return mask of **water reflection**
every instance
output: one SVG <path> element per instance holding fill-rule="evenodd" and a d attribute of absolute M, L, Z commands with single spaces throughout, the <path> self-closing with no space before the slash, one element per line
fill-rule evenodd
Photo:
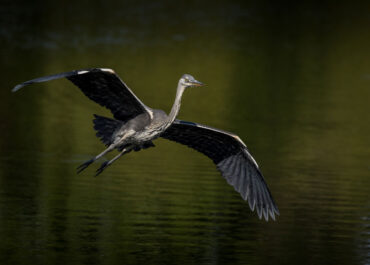
<path fill-rule="evenodd" d="M 73 5 L 19 2 L 2 4 L 0 26 L 2 83 L 0 113 L 0 264 L 149 264 L 215 263 L 228 264 L 282 264 L 365 264 L 369 262 L 369 165 L 369 80 L 365 78 L 369 73 L 369 43 L 367 6 L 337 4 L 335 8 L 324 3 L 317 5 L 307 1 L 285 6 L 267 2 L 258 4 L 233 1 L 228 3 L 148 3 L 144 1 L 123 4 L 119 1 L 106 5 L 96 1 L 86 3 L 82 1 Z M 210 160 L 189 149 L 160 139 L 155 148 L 127 155 L 98 178 L 93 178 L 93 169 L 81 175 L 75 175 L 75 167 L 104 148 L 95 137 L 91 121 L 93 112 L 109 116 L 108 112 L 87 99 L 66 80 L 26 88 L 18 94 L 10 94 L 9 90 L 17 83 L 35 77 L 67 70 L 97 66 L 113 68 L 148 106 L 169 110 L 174 98 L 177 79 L 187 71 L 208 84 L 205 88 L 185 92 L 180 117 L 238 133 L 247 144 L 261 166 L 281 212 L 278 222 L 261 222 L 219 174 Z"/>

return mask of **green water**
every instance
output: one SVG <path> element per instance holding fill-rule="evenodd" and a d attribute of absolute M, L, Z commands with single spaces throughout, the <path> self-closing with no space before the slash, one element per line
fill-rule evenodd
<path fill-rule="evenodd" d="M 370 4 L 357 5 L 334 2 L 315 3 L 308 1 L 282 4 L 271 1 L 254 2 L 170 1 L 159 3 L 149 1 L 121 2 L 79 1 L 75 3 L 55 0 L 51 3 L 18 1 L 2 3 L 0 9 L 0 68 L 1 72 L 0 139 L 0 264 L 369 264 L 370 260 L 370 36 Z M 186 90 L 178 118 L 205 124 L 236 133 L 243 139 L 260 165 L 281 213 L 276 222 L 262 222 L 218 172 L 210 160 L 189 148 L 160 139 L 155 142 L 157 147 L 124 156 L 97 178 L 92 177 L 98 165 L 94 165 L 78 176 L 74 168 L 105 148 L 95 136 L 91 121 L 93 113 L 109 116 L 109 111 L 88 100 L 78 89 L 65 80 L 30 86 L 14 94 L 9 91 L 15 84 L 43 75 L 90 67 L 108 67 L 114 69 L 146 105 L 169 112 L 173 102 L 178 78 L 186 72 L 208 86 Z"/>

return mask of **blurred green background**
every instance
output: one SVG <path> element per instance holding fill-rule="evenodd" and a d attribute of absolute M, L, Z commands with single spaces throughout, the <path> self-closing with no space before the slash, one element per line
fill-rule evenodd
<path fill-rule="evenodd" d="M 2 1 L 0 5 L 0 68 L 1 72 L 0 143 L 0 264 L 369 264 L 370 260 L 370 42 L 370 2 L 330 1 L 109 1 Z M 186 147 L 160 139 L 156 141 L 156 148 L 126 155 L 97 178 L 93 177 L 96 164 L 78 176 L 74 170 L 81 162 L 101 152 L 104 147 L 95 136 L 91 121 L 93 113 L 110 116 L 109 112 L 88 99 L 68 81 L 62 80 L 30 86 L 14 94 L 9 91 L 18 83 L 44 75 L 92 67 L 106 67 L 114 69 L 146 105 L 169 112 L 173 102 L 178 79 L 186 72 L 208 85 L 185 91 L 179 118 L 205 124 L 236 133 L 243 139 L 258 162 L 282 214 L 275 222 L 262 222 L 221 176 L 209 159 Z"/>

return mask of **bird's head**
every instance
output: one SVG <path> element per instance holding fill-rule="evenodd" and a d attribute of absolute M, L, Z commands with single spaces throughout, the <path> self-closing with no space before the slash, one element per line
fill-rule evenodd
<path fill-rule="evenodd" d="M 192 76 L 188 74 L 185 74 L 180 78 L 179 83 L 186 88 L 189 87 L 203 86 L 204 84 L 198 81 Z"/>

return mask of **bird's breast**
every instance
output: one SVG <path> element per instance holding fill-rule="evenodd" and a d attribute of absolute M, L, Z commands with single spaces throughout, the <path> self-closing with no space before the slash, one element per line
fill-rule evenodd
<path fill-rule="evenodd" d="M 142 144 L 143 142 L 147 142 L 155 139 L 159 137 L 162 132 L 161 128 L 159 127 L 151 127 L 149 128 L 144 128 L 143 130 L 135 132 L 128 140 L 130 142 L 134 144 Z"/>

